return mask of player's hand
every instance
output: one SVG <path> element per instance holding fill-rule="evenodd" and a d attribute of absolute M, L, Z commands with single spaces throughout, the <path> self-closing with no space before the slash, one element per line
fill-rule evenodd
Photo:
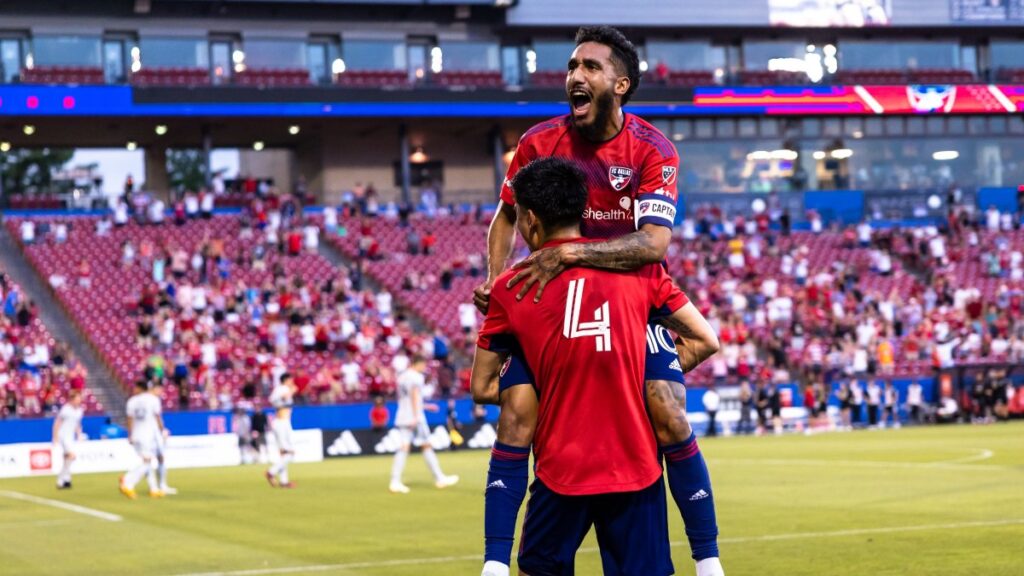
<path fill-rule="evenodd" d="M 485 282 L 475 288 L 473 292 L 473 302 L 475 306 L 481 314 L 486 315 L 489 303 L 489 299 L 494 279 L 489 277 Z"/>
<path fill-rule="evenodd" d="M 566 265 L 562 246 L 540 249 L 533 253 L 525 259 L 514 265 L 513 269 L 518 270 L 517 274 L 507 282 L 507 287 L 511 288 L 525 279 L 524 284 L 516 296 L 516 300 L 522 300 L 533 286 L 537 284 L 537 290 L 533 302 L 539 302 L 547 284 L 565 270 Z"/>

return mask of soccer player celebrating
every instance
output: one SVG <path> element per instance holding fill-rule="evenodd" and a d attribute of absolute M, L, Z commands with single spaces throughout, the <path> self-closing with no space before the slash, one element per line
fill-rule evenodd
<path fill-rule="evenodd" d="M 128 400 L 126 408 L 129 438 L 141 460 L 140 464 L 121 477 L 119 488 L 122 494 L 131 499 L 136 499 L 135 485 L 146 475 L 151 497 L 158 498 L 164 496 L 159 488 L 154 461 L 157 450 L 157 437 L 163 434 L 163 425 L 160 400 L 154 395 L 147 393 L 148 384 L 144 379 L 136 382 L 134 395 Z"/>
<path fill-rule="evenodd" d="M 294 488 L 294 484 L 289 480 L 288 466 L 294 458 L 294 447 L 292 437 L 291 413 L 297 388 L 291 374 L 285 373 L 280 376 L 278 385 L 273 389 L 269 398 L 270 405 L 276 409 L 275 419 L 271 424 L 271 428 L 278 446 L 280 457 L 277 463 L 272 465 L 265 473 L 268 483 L 273 487 Z"/>
<path fill-rule="evenodd" d="M 55 445 L 59 445 L 63 452 L 63 464 L 61 470 L 56 479 L 56 485 L 58 489 L 70 489 L 72 485 L 71 465 L 76 457 L 76 442 L 82 434 L 81 424 L 84 413 L 81 392 L 77 390 L 71 390 L 67 404 L 62 407 L 54 421 L 52 440 Z"/>
<path fill-rule="evenodd" d="M 669 551 L 665 492 L 657 440 L 648 420 L 644 380 L 647 340 L 645 332 L 649 316 L 654 316 L 684 338 L 684 363 L 691 368 L 716 352 L 719 344 L 711 327 L 657 263 L 620 272 L 575 266 L 551 281 L 549 290 L 565 297 L 550 297 L 537 304 L 518 301 L 506 282 L 517 272 L 509 270 L 498 278 L 478 341 L 472 376 L 474 400 L 495 403 L 499 396 L 498 378 L 506 354 L 518 350 L 530 370 L 539 400 L 533 446 L 536 474 L 520 545 L 519 564 L 523 574 L 573 574 L 575 552 L 593 523 L 596 528 L 606 574 L 668 575 L 674 572 Z M 593 243 L 581 237 L 580 228 L 588 197 L 584 173 L 568 160 L 548 157 L 531 162 L 514 176 L 516 227 L 532 250 Z M 487 498 L 493 490 L 521 500 L 525 487 L 516 476 L 493 475 L 497 464 L 515 463 L 525 467 L 527 455 L 522 449 L 495 444 Z M 508 563 L 489 559 L 484 574 L 508 575 Z"/>
<path fill-rule="evenodd" d="M 395 425 L 399 428 L 402 438 L 402 443 L 394 458 L 389 489 L 393 493 L 407 493 L 411 490 L 402 481 L 402 475 L 412 445 L 420 446 L 427 465 L 435 479 L 435 487 L 445 488 L 456 484 L 459 480 L 458 475 L 444 475 L 436 455 L 429 442 L 429 429 L 426 421 L 424 395 L 426 360 L 417 354 L 412 360 L 409 366 L 398 375 L 397 382 L 398 408 L 395 419 Z"/>
<path fill-rule="evenodd" d="M 488 233 L 488 279 L 474 291 L 474 303 L 485 313 L 493 287 L 508 289 L 524 281 L 515 296 L 519 301 L 536 285 L 533 302 L 540 302 L 547 285 L 568 269 L 583 267 L 625 272 L 663 261 L 669 245 L 675 215 L 678 158 L 674 145 L 650 124 L 622 110 L 640 84 L 639 60 L 635 47 L 617 30 L 607 27 L 583 27 L 577 32 L 575 49 L 569 59 L 565 85 L 571 113 L 536 125 L 522 136 L 501 191 L 501 200 Z M 717 576 L 723 573 L 718 558 L 717 529 L 710 478 L 685 413 L 684 366 L 668 333 L 658 324 L 649 325 L 645 373 L 647 401 L 655 434 L 666 461 L 668 485 L 682 514 L 698 576 Z M 602 241 L 565 243 L 537 250 L 517 266 L 517 273 L 506 278 L 504 287 L 495 283 L 513 251 L 517 213 L 510 181 L 529 161 L 546 156 L 567 157 L 578 163 L 584 174 L 588 195 L 581 225 L 582 236 Z M 514 386 L 501 395 L 502 414 L 515 424 L 499 430 L 498 441 L 507 454 L 527 455 L 536 415 L 530 413 L 537 400 L 529 386 Z M 512 533 L 519 503 L 513 498 L 491 500 L 488 489 L 487 523 L 500 533 Z M 502 484 L 525 484 L 528 473 L 526 462 L 516 467 L 492 457 L 491 471 Z M 529 382 L 529 374 L 515 353 L 502 375 L 502 387 Z M 507 563 L 511 547 L 489 548 L 486 558 Z"/>

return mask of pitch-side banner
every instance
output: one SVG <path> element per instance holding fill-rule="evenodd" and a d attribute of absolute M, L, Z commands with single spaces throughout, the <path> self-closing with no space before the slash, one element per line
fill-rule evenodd
<path fill-rule="evenodd" d="M 323 430 L 323 457 L 331 458 L 395 453 L 401 445 L 401 433 L 396 429 L 378 431 L 362 429 L 347 429 L 343 430 Z M 474 422 L 463 425 L 460 432 L 462 443 L 457 447 L 463 449 L 490 449 L 496 439 L 496 432 L 492 424 Z M 436 450 L 446 450 L 453 447 L 452 436 L 445 426 L 435 426 L 431 430 L 428 442 Z"/>
<path fill-rule="evenodd" d="M 165 456 L 167 466 L 172 469 L 239 465 L 241 461 L 238 439 L 234 434 L 215 434 L 208 435 L 171 436 L 167 441 Z M 0 445 L 0 477 L 14 477 L 56 474 L 62 466 L 63 452 L 60 447 L 47 443 L 22 443 L 16 444 Z M 75 446 L 76 458 L 72 468 L 73 473 L 89 473 L 125 471 L 139 463 L 139 457 L 127 439 L 81 441 Z M 296 460 L 302 463 L 323 460 L 322 433 L 319 429 L 295 431 Z M 270 454 L 277 454 L 275 447 Z"/>

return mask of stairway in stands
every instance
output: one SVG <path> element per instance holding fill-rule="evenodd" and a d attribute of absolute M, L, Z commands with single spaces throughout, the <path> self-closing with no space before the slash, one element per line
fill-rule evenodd
<path fill-rule="evenodd" d="M 85 337 L 66 314 L 46 281 L 37 274 L 25 257 L 5 226 L 0 226 L 0 266 L 25 292 L 26 297 L 36 302 L 42 320 L 54 338 L 69 344 L 77 357 L 85 366 L 88 372 L 87 384 L 99 402 L 103 403 L 104 411 L 116 421 L 124 423 L 125 394 L 105 364 L 104 365 Z"/>

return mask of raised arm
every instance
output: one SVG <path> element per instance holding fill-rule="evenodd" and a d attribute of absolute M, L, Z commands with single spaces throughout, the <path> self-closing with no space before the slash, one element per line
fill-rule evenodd
<path fill-rule="evenodd" d="M 664 259 L 671 241 L 672 229 L 666 226 L 651 223 L 642 225 L 639 230 L 619 237 L 598 242 L 576 243 L 565 244 L 536 251 L 515 266 L 519 271 L 508 283 L 509 288 L 525 280 L 516 297 L 520 301 L 534 285 L 538 285 L 534 301 L 539 302 L 546 284 L 571 265 L 622 271 L 637 269 L 645 265 L 660 262 Z"/>
<path fill-rule="evenodd" d="M 504 356 L 500 354 L 477 346 L 474 358 L 471 379 L 471 393 L 474 401 L 478 404 L 499 404 L 499 375 Z"/>
<path fill-rule="evenodd" d="M 516 215 L 514 207 L 504 202 L 499 200 L 498 206 L 488 230 L 487 240 L 488 250 L 487 261 L 488 275 L 484 283 L 474 289 L 474 304 L 482 314 L 486 314 L 492 285 L 495 279 L 504 271 L 514 248 Z"/>
<path fill-rule="evenodd" d="M 718 337 L 711 326 L 692 302 L 688 303 L 670 315 L 659 320 L 661 324 L 677 334 L 676 345 L 680 360 L 681 367 L 684 373 L 689 372 L 719 351 L 720 346 Z"/>

